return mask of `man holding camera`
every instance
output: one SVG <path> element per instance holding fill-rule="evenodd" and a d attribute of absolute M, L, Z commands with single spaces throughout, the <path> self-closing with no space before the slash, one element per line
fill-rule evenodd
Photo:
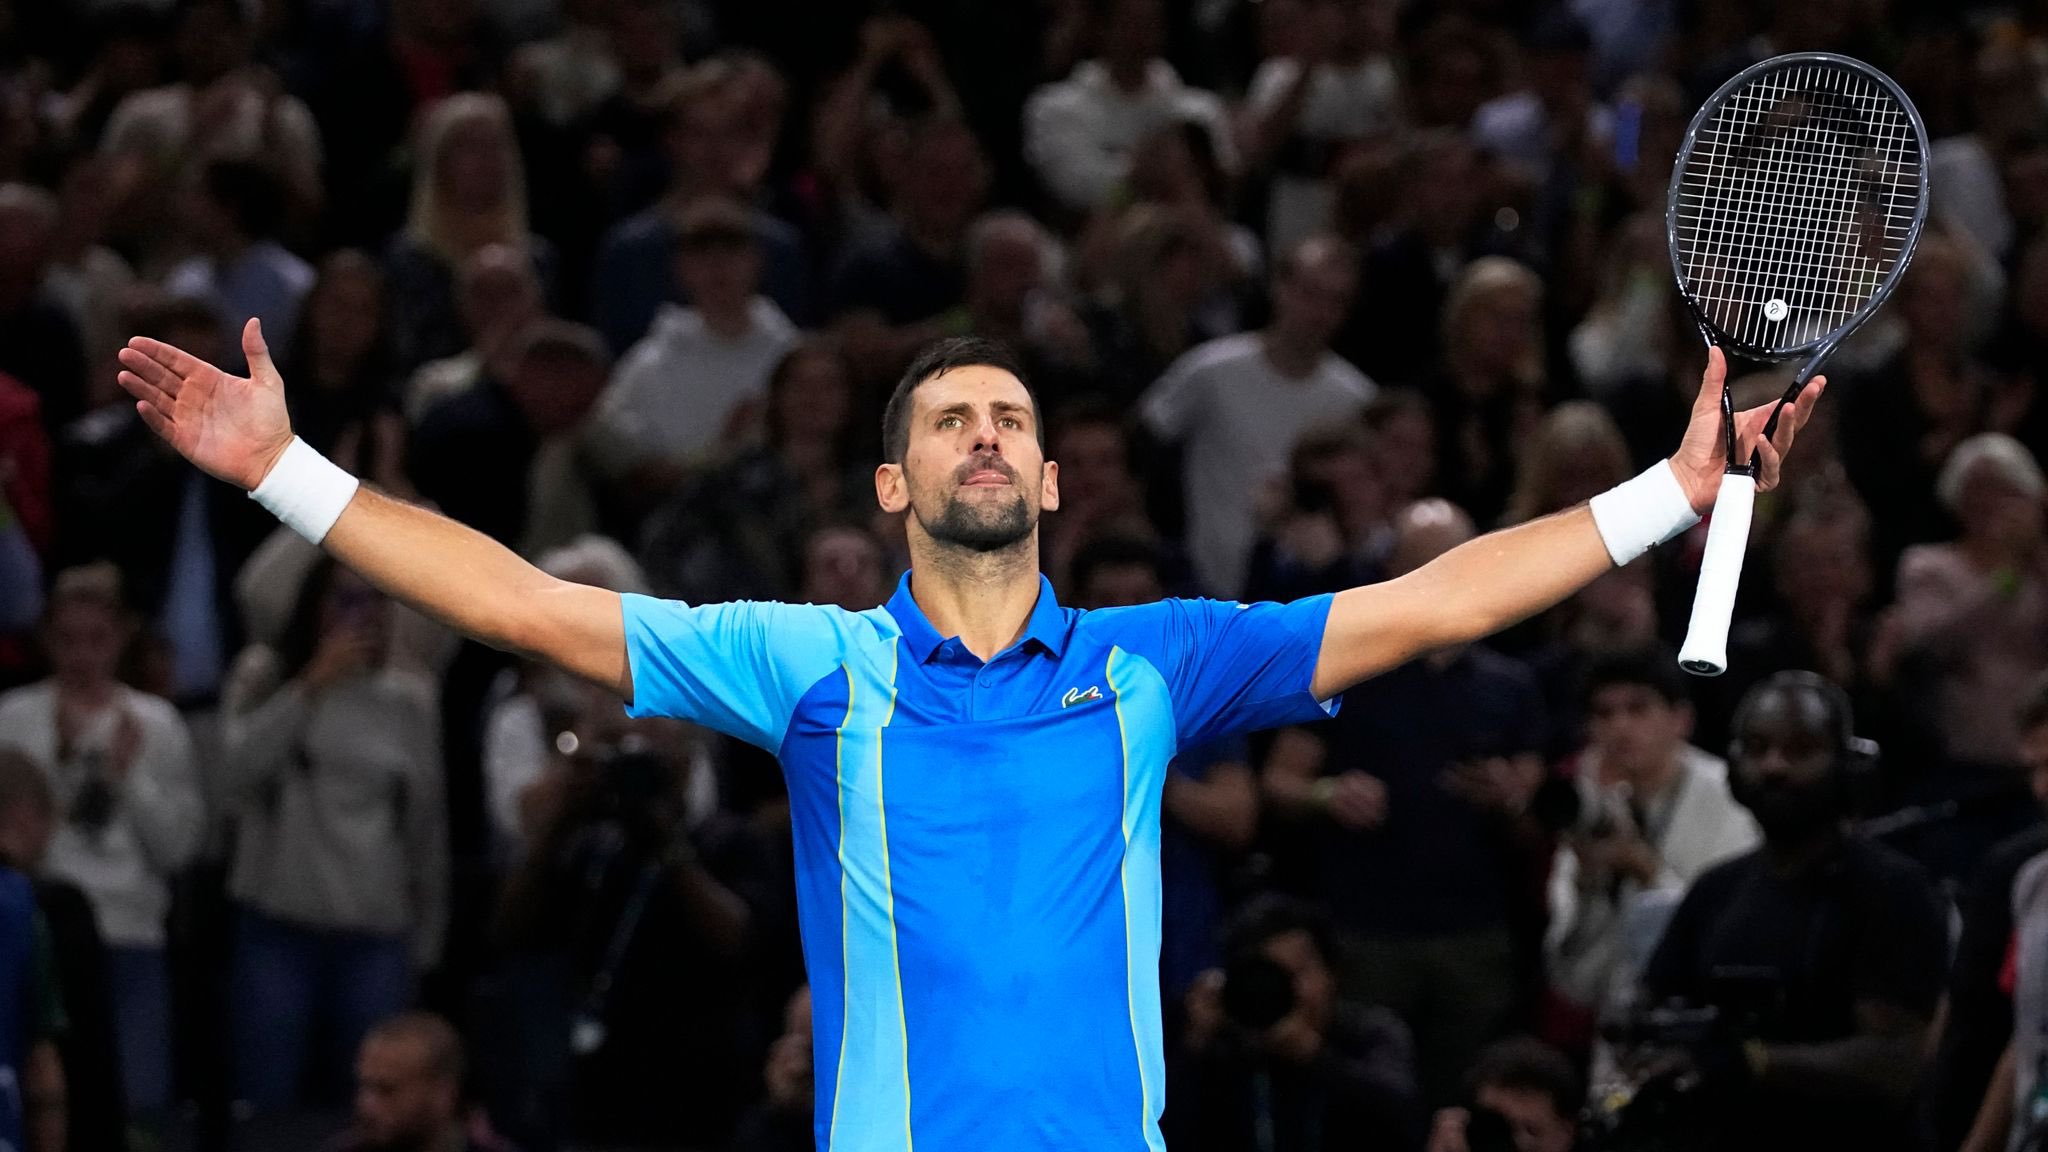
<path fill-rule="evenodd" d="M 1731 785 L 1763 831 L 1763 846 L 1703 873 L 1682 901 L 1644 975 L 1644 990 L 1652 1004 L 1680 1003 L 1717 1010 L 1715 1025 L 1687 1054 L 1701 1076 L 1702 1115 L 1721 1124 L 1720 1146 L 1764 1150 L 1833 1147 L 1873 1150 L 1911 1147 L 1913 1128 L 1906 1120 L 1946 962 L 1947 928 L 1944 908 L 1926 876 L 1909 859 L 1845 830 L 1849 777 L 1865 767 L 1873 749 L 1856 738 L 1846 692 L 1811 672 L 1784 672 L 1759 683 L 1741 701 L 1733 727 Z"/>

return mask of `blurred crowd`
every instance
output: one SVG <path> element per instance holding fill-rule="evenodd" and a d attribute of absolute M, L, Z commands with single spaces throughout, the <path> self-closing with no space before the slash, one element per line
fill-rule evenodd
<path fill-rule="evenodd" d="M 54 1148 L 799 1150 L 813 1145 L 809 1009 L 796 933 L 787 792 L 764 754 L 677 722 L 629 719 L 607 694 L 460 639 L 381 595 L 155 441 L 115 384 L 117 347 L 145 334 L 237 371 L 251 316 L 277 355 L 297 433 L 379 488 L 440 509 L 563 577 L 702 603 L 745 598 L 876 606 L 906 567 L 901 525 L 875 512 L 881 401 L 918 347 L 948 334 L 999 339 L 1028 366 L 1065 500 L 1042 520 L 1043 564 L 1063 602 L 1098 608 L 1176 595 L 1283 600 L 1399 576 L 1479 533 L 1563 510 L 1657 462 L 1678 443 L 1706 355 L 1671 281 L 1662 220 L 1672 159 L 1693 109 L 1741 66 L 1785 50 L 1845 51 L 1893 73 L 1927 120 L 1934 199 L 1917 258 L 1887 308 L 1833 357 L 1830 395 L 1756 515 L 1726 677 L 1676 671 L 1705 525 L 1481 646 L 1434 654 L 1354 689 L 1334 722 L 1180 752 L 1163 796 L 1168 1145 L 1191 1152 L 1561 1152 L 1578 1146 L 2026 1150 L 2048 1116 L 2048 690 L 2048 4 L 1975 0 L 873 0 L 0 0 L 0 761 L 0 986 L 0 1129 L 0 1146 Z M 1740 401 L 1781 392 L 1787 367 L 1738 364 Z"/>

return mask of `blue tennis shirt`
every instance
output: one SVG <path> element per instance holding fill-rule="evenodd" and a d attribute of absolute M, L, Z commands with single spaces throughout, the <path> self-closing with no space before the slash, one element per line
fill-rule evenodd
<path fill-rule="evenodd" d="M 791 794 L 800 921 L 813 1002 L 818 1146 L 828 1152 L 1025 1152 L 1159 1152 L 1164 1070 L 1158 973 L 1161 921 L 1160 798 L 1175 749 L 1258 728 L 1319 719 L 1335 709 L 1314 699 L 1310 686 L 1331 601 L 1327 595 L 1286 605 L 1182 600 L 1093 612 L 1060 607 L 1046 580 L 1021 640 L 986 663 L 935 630 L 912 598 L 907 575 L 887 605 L 859 613 L 824 606 L 747 602 L 693 607 L 634 595 L 622 597 L 636 716 L 680 716 L 777 753 Z"/>

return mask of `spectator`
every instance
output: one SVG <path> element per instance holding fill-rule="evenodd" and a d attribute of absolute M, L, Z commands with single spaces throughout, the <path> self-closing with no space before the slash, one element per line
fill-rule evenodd
<path fill-rule="evenodd" d="M 1206 971 L 1188 994 L 1182 1048 L 1192 1089 L 1165 1121 L 1177 1147 L 1224 1150 L 1261 1146 L 1284 1152 L 1321 1152 L 1347 1148 L 1412 1146 L 1421 1128 L 1412 1046 L 1405 1028 L 1393 1014 L 1348 1001 L 1337 993 L 1334 937 L 1318 914 L 1294 901 L 1269 897 L 1246 906 L 1232 921 L 1223 943 L 1228 967 Z"/>
<path fill-rule="evenodd" d="M 1435 1116 L 1426 1152 L 1473 1152 L 1475 1146 L 1527 1152 L 1570 1152 L 1578 1146 L 1577 1119 L 1585 1093 L 1578 1072 L 1562 1053 L 1532 1038 L 1511 1038 L 1494 1043 L 1482 1053 L 1467 1077 L 1469 1105 L 1440 1110 Z"/>
<path fill-rule="evenodd" d="M 2016 879 L 2048 844 L 2048 722 L 2048 674 L 2033 679 L 2017 715 L 2022 755 L 2035 805 L 2032 825 L 2001 841 L 1986 854 L 1960 900 L 1961 928 L 1948 974 L 1941 1023 L 1926 1094 L 1927 1116 L 1936 1148 L 1962 1146 L 1981 1105 L 1993 1111 L 1983 1136 L 1993 1152 L 2005 1148 L 2006 1125 L 1995 1120 L 2011 1109 L 2016 1099 L 1993 1079 L 2018 1070 L 2000 1064 L 2002 1050 L 2016 1038 L 2014 1000 L 2008 967 L 2014 946 Z"/>
<path fill-rule="evenodd" d="M 1485 257 L 1473 262 L 1461 273 L 1444 306 L 1441 344 L 1446 372 L 1432 397 L 1436 410 L 1440 491 L 1482 523 L 1496 520 L 1505 511 L 1519 463 L 1519 447 L 1535 422 L 1545 398 L 1546 378 L 1541 321 L 1542 283 L 1529 268 L 1505 257 Z"/>
<path fill-rule="evenodd" d="M 381 1020 L 363 1036 L 355 1063 L 354 1122 L 349 1132 L 328 1146 L 334 1152 L 505 1152 L 510 1147 L 492 1135 L 485 1119 L 467 1108 L 464 1089 L 466 1063 L 462 1042 L 453 1028 L 441 1018 L 427 1013 L 408 1013 Z"/>
<path fill-rule="evenodd" d="M 399 370 L 410 371 L 427 361 L 461 352 L 464 343 L 456 296 L 456 276 L 470 256 L 489 244 L 506 244 L 527 254 L 544 286 L 551 278 L 555 258 L 551 243 L 529 232 L 526 196 L 518 148 L 506 106 L 498 96 L 462 93 L 434 106 L 421 127 L 407 222 L 385 254 L 393 350 Z"/>
<path fill-rule="evenodd" d="M 1265 236 L 1277 251 L 1290 250 L 1296 242 L 1332 226 L 1334 160 L 1347 148 L 1374 141 L 1398 128 L 1401 115 L 1401 81 L 1393 52 L 1397 6 L 1389 0 L 1314 0 L 1302 5 L 1304 26 L 1294 46 L 1300 55 L 1269 58 L 1258 67 L 1246 99 L 1244 132 L 1247 170 L 1272 170 Z"/>
<path fill-rule="evenodd" d="M 1386 501 L 1386 488 L 1366 434 L 1355 425 L 1307 432 L 1293 450 L 1285 492 L 1270 497 L 1284 505 L 1253 547 L 1246 595 L 1255 600 L 1289 601 L 1318 593 L 1335 591 L 1380 580 L 1393 542 L 1394 507 Z"/>
<path fill-rule="evenodd" d="M 702 37 L 702 22 L 689 20 L 686 8 L 661 0 L 613 0 L 603 19 L 604 44 L 618 76 L 616 87 L 594 106 L 586 120 L 568 125 L 569 141 L 587 145 L 589 164 L 595 170 L 597 201 L 585 220 L 561 220 L 556 227 L 589 238 L 593 251 L 610 221 L 638 212 L 661 197 L 668 178 L 665 142 L 672 95 L 684 82 L 683 41 Z"/>
<path fill-rule="evenodd" d="M 1425 397 L 1410 389 L 1389 389 L 1378 392 L 1363 414 L 1371 451 L 1390 507 L 1405 507 L 1435 490 L 1436 438 L 1433 413 Z"/>
<path fill-rule="evenodd" d="M 1611 113 L 1594 99 L 1590 81 L 1592 38 L 1578 16 L 1567 4 L 1557 4 L 1539 17 L 1526 39 L 1525 89 L 1499 96 L 1478 108 L 1473 117 L 1472 134 L 1476 146 L 1509 162 L 1530 188 L 1539 187 L 1549 180 L 1554 165 L 1579 165 L 1584 150 L 1602 146 L 1612 134 Z"/>
<path fill-rule="evenodd" d="M 1522 994 L 1509 924 L 1511 896 L 1528 864 L 1520 822 L 1543 776 L 1544 718 L 1539 687 L 1526 665 L 1476 645 L 1426 656 L 1351 689 L 1336 721 L 1317 732 L 1297 728 L 1278 735 L 1264 767 L 1264 794 L 1276 812 L 1304 829 L 1316 894 L 1330 903 L 1340 939 L 1340 973 L 1348 993 L 1395 1010 L 1414 1033 L 1424 1100 L 1434 1106 L 1448 1105 L 1477 1052 L 1507 1025 Z M 1397 578 L 1472 537 L 1472 522 L 1453 506 L 1431 499 L 1402 511 L 1387 575 Z"/>
<path fill-rule="evenodd" d="M 1004 211 L 986 214 L 975 221 L 967 240 L 967 281 L 964 300 L 968 328 L 973 335 L 1001 343 L 1018 354 L 1037 394 L 1054 407 L 1077 390 L 1086 371 L 1094 367 L 1095 356 L 1090 332 L 1059 292 L 1055 270 L 1060 254 L 1057 244 L 1034 219 L 1020 212 Z"/>
<path fill-rule="evenodd" d="M 302 304 L 314 280 L 314 268 L 277 242 L 285 208 L 283 187 L 261 162 L 246 160 L 215 160 L 199 171 L 185 197 L 183 221 L 195 254 L 174 267 L 163 280 L 166 289 L 176 295 L 208 300 L 221 314 L 226 346 L 238 349 L 240 329 L 248 317 L 257 317 L 275 337 L 274 354 L 288 358 Z M 229 370 L 246 371 L 246 365 L 231 360 Z"/>
<path fill-rule="evenodd" d="M 930 31 L 911 17 L 892 14 L 869 17 L 858 30 L 859 53 L 852 65 L 830 83 L 814 117 L 812 163 L 829 199 L 823 231 L 856 248 L 889 228 L 887 205 L 896 199 L 909 169 L 901 160 L 908 147 L 908 124 L 928 115 L 955 119 L 962 107 Z"/>
<path fill-rule="evenodd" d="M 1648 1001 L 1714 1006 L 1743 1020 L 1735 1051 L 1704 1065 L 1725 1097 L 1712 1116 L 1717 1142 L 1769 1152 L 1839 1143 L 1872 1150 L 1913 1147 L 1907 1106 L 1923 1065 L 1928 1024 L 1939 992 L 1946 952 L 1946 921 L 1937 895 L 1917 866 L 1875 842 L 1849 834 L 1843 824 L 1848 777 L 1867 756 L 1842 689 L 1808 672 L 1780 673 L 1751 690 L 1736 712 L 1730 781 L 1734 796 L 1755 816 L 1764 844 L 1697 877 L 1675 913 L 1642 979 Z"/>
<path fill-rule="evenodd" d="M 1521 523 L 1568 509 L 1624 481 L 1632 472 L 1627 447 L 1612 419 L 1598 405 L 1585 401 L 1564 402 L 1549 411 L 1522 449 L 1518 478 L 1503 516 L 1503 524 Z"/>
<path fill-rule="evenodd" d="M 27 385 L 39 397 L 46 430 L 54 441 L 64 426 L 87 410 L 87 393 L 83 343 L 77 320 L 60 304 L 51 288 L 50 273 L 59 214 L 55 199 L 46 191 L 19 183 L 0 185 L 0 370 Z"/>
<path fill-rule="evenodd" d="M 1203 126 L 1210 134 L 1226 172 L 1234 167 L 1223 105 L 1214 94 L 1184 85 L 1175 70 L 1160 54 L 1164 44 L 1166 13 L 1162 0 L 1088 0 L 1088 14 L 1095 32 L 1096 55 L 1075 67 L 1069 78 L 1044 86 L 1032 94 L 1024 109 L 1024 153 L 1043 186 L 1062 207 L 1080 215 L 1105 204 L 1128 169 L 1131 151 L 1144 136 L 1163 124 L 1183 120 Z"/>
<path fill-rule="evenodd" d="M 761 253 L 761 291 L 798 323 L 811 319 L 805 255 L 796 229 L 754 204 L 765 171 L 748 167 L 746 156 L 750 146 L 739 66 L 729 59 L 715 58 L 691 67 L 670 95 L 665 132 L 669 186 L 660 202 L 616 225 L 603 239 L 597 255 L 591 297 L 591 319 L 615 353 L 622 354 L 644 335 L 663 301 L 688 303 L 675 279 L 679 212 L 706 196 L 732 197 L 749 206 L 749 220 Z"/>
<path fill-rule="evenodd" d="M 796 345 L 776 363 L 766 381 L 761 421 L 765 434 L 742 448 L 732 460 L 674 492 L 649 519 L 642 555 L 654 587 L 663 594 L 699 604 L 797 592 L 804 541 L 819 526 L 873 512 L 873 471 L 850 426 L 852 397 L 844 361 L 833 344 L 815 341 Z"/>
<path fill-rule="evenodd" d="M 1244 740 L 1231 739 L 1183 749 L 1169 764 L 1161 803 L 1162 829 L 1159 853 L 1162 876 L 1161 990 L 1169 1004 L 1189 992 L 1199 974 L 1224 962 L 1219 950 L 1223 927 L 1225 876 L 1231 863 L 1251 845 L 1258 821 L 1258 795 Z M 1075 559 L 1072 575 L 1077 607 L 1094 610 L 1156 603 L 1168 594 L 1159 549 L 1145 540 L 1109 536 L 1092 541 Z"/>
<path fill-rule="evenodd" d="M 620 362 L 617 372 L 598 403 L 592 431 L 597 454 L 607 471 L 647 498 L 659 498 L 674 490 L 693 470 L 712 463 L 742 437 L 746 422 L 760 410 L 770 375 L 798 338 L 789 317 L 758 293 L 761 260 L 745 209 L 732 201 L 706 200 L 683 209 L 678 229 L 677 274 L 693 303 L 687 307 L 664 303 L 650 331 Z"/>
<path fill-rule="evenodd" d="M 321 452 L 350 459 L 355 472 L 371 477 L 388 491 L 404 492 L 411 488 L 404 471 L 403 447 L 404 423 L 397 409 L 394 377 L 386 326 L 383 275 L 376 263 L 359 249 L 340 249 L 325 258 L 311 284 L 289 355 L 282 358 L 294 432 Z"/>
<path fill-rule="evenodd" d="M 1108 398 L 1121 408 L 1129 405 L 1196 345 L 1231 334 L 1235 327 L 1219 324 L 1210 303 L 1229 283 L 1232 270 L 1228 251 L 1216 244 L 1217 232 L 1184 210 L 1155 205 L 1140 205 L 1122 214 L 1108 230 L 1108 275 L 1087 315 L 1100 383 Z"/>
<path fill-rule="evenodd" d="M 430 689 L 386 667 L 388 601 L 353 574 L 324 560 L 302 587 L 298 608 L 277 646 L 253 646 L 239 657 L 223 708 L 229 791 L 239 819 L 229 890 L 236 903 L 233 1002 L 237 1097 L 266 1112 L 337 1099 L 350 1055 L 372 1024 L 408 1005 L 416 977 L 439 963 L 447 916 L 448 850 L 437 710 Z"/>
<path fill-rule="evenodd" d="M 1255 487 L 1278 470 L 1303 429 L 1355 416 L 1373 396 L 1374 384 L 1328 349 L 1355 287 L 1355 255 L 1339 240 L 1318 236 L 1302 243 L 1280 267 L 1274 281 L 1274 319 L 1264 331 L 1215 340 L 1183 356 L 1143 397 L 1138 411 L 1151 432 L 1163 440 L 1185 444 L 1184 485 L 1189 522 L 1188 546 L 1200 584 L 1213 595 L 1232 596 L 1243 586 L 1246 560 L 1255 538 Z"/>
<path fill-rule="evenodd" d="M 885 570 L 882 545 L 870 529 L 856 524 L 828 524 L 812 532 L 804 547 L 803 582 L 799 600 L 809 603 L 834 604 L 849 611 L 864 611 L 882 604 L 890 594 L 894 576 Z"/>
<path fill-rule="evenodd" d="M 116 571 L 108 564 L 60 572 L 49 600 L 43 641 L 53 670 L 50 679 L 0 696 L 0 740 L 22 751 L 45 772 L 62 815 L 47 856 L 49 875 L 76 885 L 90 897 L 99 933 L 106 941 L 125 1095 L 130 1108 L 147 1116 L 172 1103 L 170 980 L 165 950 L 171 878 L 193 858 L 204 819 L 190 734 L 168 701 L 128 688 L 115 678 L 116 666 L 133 633 Z"/>
<path fill-rule="evenodd" d="M 420 415 L 406 450 L 417 489 L 447 514 L 525 552 L 566 541 L 590 526 L 596 514 L 589 470 L 583 465 L 581 439 L 586 420 L 605 384 L 610 361 L 600 338 L 590 329 L 558 320 L 531 326 L 519 340 L 504 378 L 488 377 L 468 391 L 448 396 Z"/>
<path fill-rule="evenodd" d="M 135 291 L 138 277 L 126 258 L 109 246 L 115 163 L 90 155 L 71 163 L 58 187 L 59 204 L 45 291 L 69 313 L 80 335 L 86 379 L 85 407 L 97 408 L 117 392 L 115 354 L 131 334 L 123 322 L 124 301 Z"/>
<path fill-rule="evenodd" d="M 77 886 L 44 874 L 47 853 L 61 819 L 49 780 L 33 760 L 13 748 L 0 747 L 0 864 L 33 880 L 33 896 L 42 928 L 46 930 L 48 1002 L 36 1001 L 35 1010 L 46 1013 L 50 1003 L 58 1006 L 60 1027 L 55 1036 L 60 1066 L 64 1137 L 60 1143 L 39 1135 L 28 1144 L 31 1149 L 57 1148 L 126 1150 L 128 1138 L 106 946 L 95 923 L 90 900 Z"/>
<path fill-rule="evenodd" d="M 517 247 L 489 243 L 472 254 L 462 268 L 457 287 L 457 303 L 468 345 L 462 352 L 421 365 L 405 384 L 404 409 L 409 422 L 414 423 L 441 399 L 470 390 L 487 376 L 506 377 L 532 326 L 547 315 L 541 282 L 530 261 Z"/>
<path fill-rule="evenodd" d="M 1119 411 L 1098 397 L 1082 397 L 1050 412 L 1049 458 L 1059 462 L 1062 487 L 1060 508 L 1043 514 L 1040 521 L 1042 567 L 1056 588 L 1070 594 L 1077 586 L 1072 576 L 1074 560 L 1096 537 L 1113 534 L 1150 537 L 1157 534 L 1147 519 L 1144 506 L 1145 490 L 1131 469 L 1129 437 Z"/>
<path fill-rule="evenodd" d="M 982 149 L 965 122 L 927 117 L 911 129 L 892 208 L 892 226 L 851 250 L 832 275 L 831 312 L 857 379 L 866 382 L 893 377 L 923 344 L 964 327 L 969 229 L 986 196 L 988 172 Z"/>
<path fill-rule="evenodd" d="M 1754 822 L 1729 793 L 1726 762 L 1689 742 L 1694 714 L 1674 654 L 1659 645 L 1609 655 L 1588 667 L 1584 680 L 1588 741 L 1574 763 L 1580 815 L 1557 854 L 1550 878 L 1550 928 L 1546 942 L 1548 985 L 1571 1006 L 1590 1013 L 1606 1008 L 1612 988 L 1632 988 L 1644 956 L 1628 957 L 1630 938 L 1655 938 L 1656 931 L 1631 929 L 1668 913 L 1688 885 L 1708 867 L 1754 848 L 1761 838 Z"/>

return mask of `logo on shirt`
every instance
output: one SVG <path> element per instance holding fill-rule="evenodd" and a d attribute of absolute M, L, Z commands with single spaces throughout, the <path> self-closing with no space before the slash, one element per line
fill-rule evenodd
<path fill-rule="evenodd" d="M 1102 700 L 1103 696 L 1099 687 L 1091 686 L 1084 690 L 1075 688 L 1067 690 L 1062 699 L 1061 703 L 1063 708 L 1082 703 Z"/>

